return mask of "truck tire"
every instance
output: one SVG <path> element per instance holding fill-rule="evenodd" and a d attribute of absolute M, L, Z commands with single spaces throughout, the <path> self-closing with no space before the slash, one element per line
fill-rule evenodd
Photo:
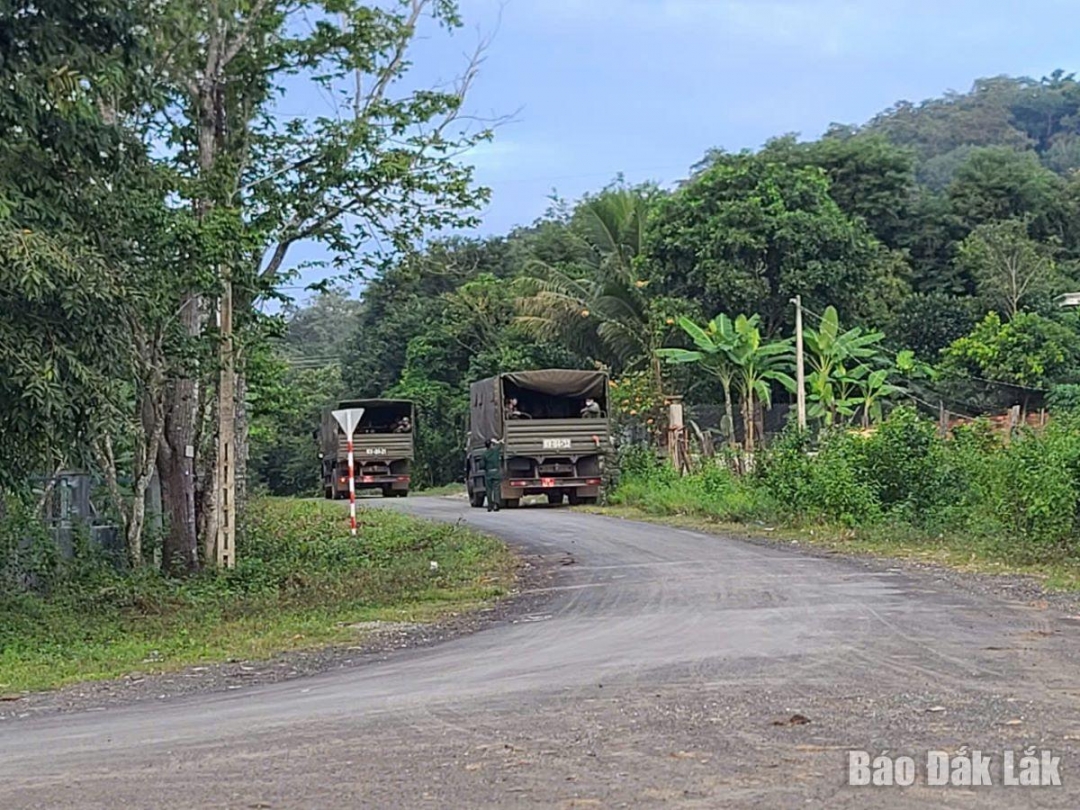
<path fill-rule="evenodd" d="M 599 500 L 597 496 L 582 496 L 579 500 L 580 504 L 585 505 L 596 505 Z"/>
<path fill-rule="evenodd" d="M 408 496 L 408 490 L 396 490 L 394 494 L 398 497 L 403 498 Z"/>
<path fill-rule="evenodd" d="M 482 508 L 484 505 L 486 494 L 482 491 L 469 493 L 469 503 L 472 508 Z"/>
<path fill-rule="evenodd" d="M 547 500 L 549 505 L 555 506 L 562 505 L 564 498 L 564 493 L 560 492 L 547 493 Z"/>
<path fill-rule="evenodd" d="M 568 499 L 569 505 L 573 506 L 577 506 L 581 503 L 581 499 L 576 490 L 572 490 L 568 493 Z"/>
<path fill-rule="evenodd" d="M 324 499 L 333 500 L 334 496 L 333 486 L 329 486 L 324 488 Z"/>
<path fill-rule="evenodd" d="M 516 509 L 520 507 L 521 499 L 519 498 L 511 498 L 509 499 L 505 499 L 502 504 L 502 507 L 508 509 Z"/>

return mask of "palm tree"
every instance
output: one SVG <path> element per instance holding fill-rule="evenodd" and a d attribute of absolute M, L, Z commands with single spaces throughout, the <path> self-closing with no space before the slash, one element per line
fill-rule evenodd
<path fill-rule="evenodd" d="M 568 229 L 579 255 L 575 261 L 555 266 L 535 259 L 528 264 L 525 277 L 519 279 L 518 322 L 538 339 L 558 340 L 576 351 L 622 371 L 651 367 L 659 391 L 660 373 L 656 352 L 662 341 L 666 319 L 659 317 L 648 291 L 648 280 L 639 272 L 636 260 L 643 242 L 645 222 L 655 190 L 648 187 L 614 187 L 582 202 L 569 218 Z"/>

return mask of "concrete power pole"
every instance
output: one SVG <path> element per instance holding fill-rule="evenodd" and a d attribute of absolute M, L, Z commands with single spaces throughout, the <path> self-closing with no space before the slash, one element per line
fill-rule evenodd
<path fill-rule="evenodd" d="M 218 496 L 215 505 L 217 512 L 215 547 L 216 565 L 220 568 L 231 568 L 235 566 L 235 537 L 236 503 L 235 451 L 236 387 L 235 356 L 233 337 L 233 287 L 231 276 L 226 274 L 219 307 L 220 319 L 220 378 L 219 383 L 217 469 Z"/>
<path fill-rule="evenodd" d="M 800 430 L 805 431 L 807 427 L 805 380 L 804 348 L 803 343 L 803 327 L 801 295 L 798 295 L 790 301 L 795 305 L 796 311 L 796 373 L 797 395 L 797 423 Z"/>

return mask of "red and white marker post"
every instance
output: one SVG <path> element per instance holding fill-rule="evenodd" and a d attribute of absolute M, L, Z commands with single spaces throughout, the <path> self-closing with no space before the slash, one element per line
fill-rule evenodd
<path fill-rule="evenodd" d="M 355 408 L 333 411 L 332 414 L 345 433 L 347 438 L 350 509 L 350 529 L 353 536 L 357 534 L 355 487 L 354 441 L 353 440 L 354 432 L 364 413 L 364 408 Z"/>

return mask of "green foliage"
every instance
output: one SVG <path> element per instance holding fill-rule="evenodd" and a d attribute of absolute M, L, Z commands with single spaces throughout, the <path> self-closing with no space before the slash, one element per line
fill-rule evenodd
<path fill-rule="evenodd" d="M 1040 240 L 1063 234 L 1069 215 L 1064 203 L 1064 181 L 1042 166 L 1035 154 L 1004 147 L 989 147 L 972 151 L 946 191 L 952 208 L 962 224 L 971 229 L 989 222 L 1017 219 L 1030 221 L 1030 233 Z"/>
<path fill-rule="evenodd" d="M 808 363 L 807 387 L 808 415 L 821 419 L 827 426 L 849 421 L 861 413 L 864 427 L 881 419 L 883 401 L 903 390 L 889 381 L 892 371 L 882 352 L 883 333 L 856 327 L 842 332 L 836 308 L 830 306 L 826 310 L 817 329 L 807 329 L 804 337 Z M 784 380 L 791 391 L 794 387 L 790 380 Z M 909 365 L 914 359 L 908 358 Z"/>
<path fill-rule="evenodd" d="M 970 332 L 975 325 L 981 313 L 976 312 L 979 304 L 972 298 L 940 292 L 916 293 L 903 301 L 893 312 L 886 331 L 892 341 L 913 351 L 919 357 L 928 361 L 936 360 L 941 350 Z"/>
<path fill-rule="evenodd" d="M 835 431 L 824 435 L 814 457 L 808 456 L 804 437 L 796 433 L 779 442 L 766 453 L 755 475 L 767 491 L 775 496 L 781 512 L 795 519 L 832 521 L 848 526 L 872 523 L 880 516 L 881 505 L 875 497 L 873 487 L 863 474 L 865 465 L 860 440 L 845 432 Z"/>
<path fill-rule="evenodd" d="M 658 206 L 646 240 L 646 255 L 663 293 L 696 301 L 708 312 L 760 312 L 766 333 L 771 334 L 792 322 L 791 296 L 801 293 L 808 308 L 820 310 L 832 303 L 840 305 L 849 318 L 867 314 L 875 302 L 892 300 L 896 287 L 895 269 L 882 246 L 861 221 L 852 221 L 829 195 L 829 180 L 824 170 L 814 167 L 799 168 L 771 159 L 768 154 L 715 155 L 712 164 Z"/>
<path fill-rule="evenodd" d="M 1068 384 L 1061 384 L 1052 386 L 1047 398 L 1048 406 L 1052 414 L 1080 411 L 1080 384 L 1072 383 Z"/>
<path fill-rule="evenodd" d="M 529 260 L 519 281 L 518 321 L 528 333 L 544 341 L 558 341 L 580 356 L 602 363 L 617 373 L 654 368 L 657 348 L 663 343 L 670 314 L 655 297 L 639 260 L 644 244 L 646 220 L 659 194 L 652 186 L 632 187 L 617 185 L 582 200 L 566 217 L 565 228 L 572 254 L 552 263 L 537 257 Z"/>
<path fill-rule="evenodd" d="M 752 417 L 756 412 L 756 402 L 771 407 L 771 383 L 780 383 L 790 388 L 795 385 L 786 372 L 790 365 L 791 341 L 763 341 L 759 328 L 760 316 L 739 315 L 733 320 L 721 313 L 703 328 L 684 316 L 679 319 L 678 324 L 697 346 L 697 350 L 675 349 L 660 349 L 656 354 L 674 364 L 694 363 L 721 382 L 725 401 L 725 416 L 720 431 L 734 440 L 734 427 L 731 392 L 733 385 L 738 390 L 742 403 L 747 447 L 752 449 L 754 442 Z"/>
<path fill-rule="evenodd" d="M 725 521 L 750 521 L 767 517 L 776 507 L 762 491 L 751 486 L 746 480 L 734 475 L 725 467 L 712 462 L 699 473 L 688 477 L 679 477 L 670 465 L 655 464 L 643 469 L 632 465 L 623 467 L 619 486 L 612 495 L 611 502 L 616 505 L 633 506 L 657 515 L 686 515 Z"/>
<path fill-rule="evenodd" d="M 1001 311 L 1011 318 L 1023 309 L 1029 309 L 1032 303 L 1047 300 L 1060 284 L 1057 269 L 1050 249 L 1029 237 L 1027 223 L 1021 219 L 986 222 L 978 226 L 958 247 L 958 264 L 974 281 L 977 294 L 981 296 L 989 308 Z"/>
<path fill-rule="evenodd" d="M 907 228 L 915 185 L 915 153 L 910 149 L 899 147 L 880 135 L 855 135 L 834 131 L 818 141 L 798 144 L 792 136 L 776 139 L 766 144 L 763 154 L 790 165 L 819 167 L 829 179 L 829 195 L 846 215 L 863 220 L 879 240 L 891 248 L 897 248 Z"/>
<path fill-rule="evenodd" d="M 317 443 L 312 434 L 318 429 L 323 411 L 344 397 L 339 366 L 333 365 L 321 368 L 292 370 L 269 357 L 255 359 L 250 368 L 252 385 L 249 395 L 251 406 L 251 469 L 272 495 L 316 495 L 321 493 Z"/>
<path fill-rule="evenodd" d="M 510 581 L 513 561 L 502 545 L 461 526 L 430 523 L 386 510 L 360 510 L 360 539 L 350 536 L 344 512 L 335 504 L 269 499 L 250 503 L 238 542 L 238 566 L 218 576 L 202 576 L 178 582 L 146 569 L 121 572 L 87 558 L 72 563 L 42 562 L 35 570 L 36 591 L 27 591 L 23 583 L 0 591 L 0 690 L 51 688 L 77 679 L 114 677 L 135 670 L 165 668 L 237 658 L 268 657 L 288 647 L 313 647 L 332 642 L 356 642 L 351 623 L 375 619 L 398 621 L 427 618 L 499 595 Z M 12 515 L 0 525 L 0 545 L 27 536 L 25 516 Z"/>
<path fill-rule="evenodd" d="M 981 425 L 960 429 L 948 439 L 938 436 L 934 425 L 909 409 L 899 408 L 872 434 L 864 436 L 842 431 L 828 431 L 815 448 L 808 434 L 789 429 L 757 458 L 753 474 L 740 478 L 717 466 L 681 478 L 668 466 L 626 463 L 613 503 L 634 506 L 656 514 L 684 514 L 728 521 L 767 521 L 792 525 L 823 524 L 865 531 L 880 525 L 899 537 L 922 537 L 926 543 L 945 535 L 962 534 L 998 558 L 1023 563 L 1080 558 L 1080 432 L 1075 417 L 1062 417 L 1040 433 L 1023 431 L 1007 443 Z"/>
<path fill-rule="evenodd" d="M 1008 322 L 1003 324 L 998 313 L 990 312 L 970 334 L 953 342 L 943 354 L 941 373 L 954 378 L 973 376 L 1035 389 L 1045 388 L 1053 383 L 1064 382 L 1076 374 L 1080 353 L 1075 332 L 1066 326 L 1033 313 L 1019 313 Z"/>
<path fill-rule="evenodd" d="M 894 410 L 875 432 L 860 442 L 861 456 L 861 475 L 869 482 L 878 503 L 884 511 L 900 511 L 912 521 L 917 521 L 924 512 L 933 508 L 950 483 L 944 473 L 944 446 L 938 437 L 935 424 L 920 417 L 914 409 L 903 407 Z"/>

